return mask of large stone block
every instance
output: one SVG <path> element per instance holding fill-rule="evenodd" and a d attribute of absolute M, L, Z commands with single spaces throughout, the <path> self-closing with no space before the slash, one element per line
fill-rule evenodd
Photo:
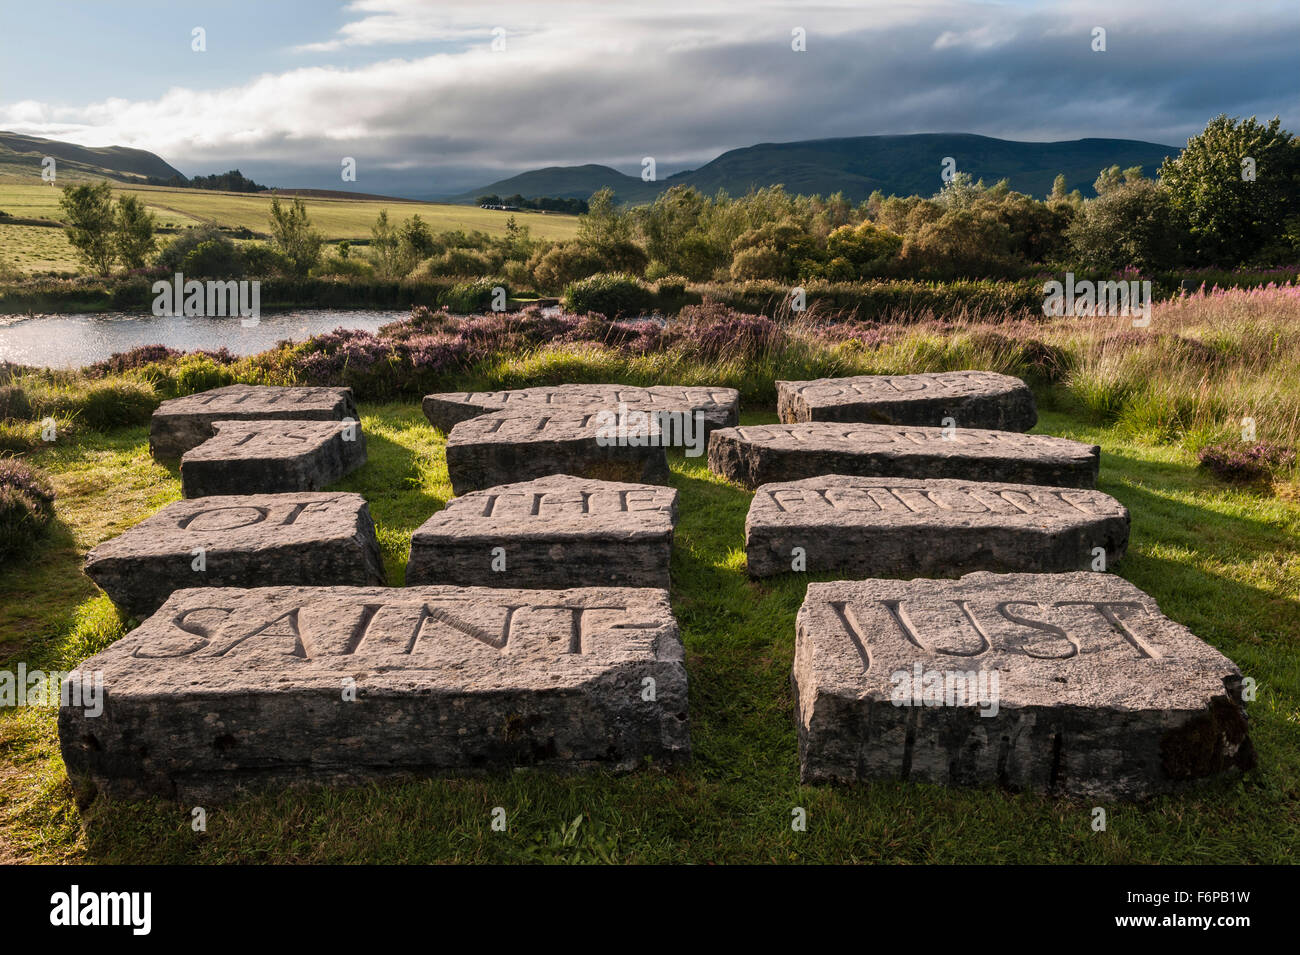
<path fill-rule="evenodd" d="M 706 431 L 739 424 L 739 394 L 736 389 L 692 386 L 661 386 L 639 387 L 610 384 L 567 384 L 488 392 L 467 392 L 432 394 L 423 399 L 423 411 L 432 425 L 448 434 L 456 424 L 483 414 L 510 411 L 521 413 L 549 412 L 556 409 L 617 411 L 620 404 L 639 410 L 702 412 Z"/>
<path fill-rule="evenodd" d="M 801 778 L 806 782 L 902 779 L 945 785 L 995 785 L 1101 799 L 1144 797 L 1255 763 L 1241 696 L 1241 674 L 1229 659 L 1162 614 L 1154 600 L 1123 579 L 1104 573 L 998 575 L 980 572 L 956 580 L 844 581 L 810 584 L 798 618 L 792 681 L 797 700 Z"/>
<path fill-rule="evenodd" d="M 406 577 L 407 584 L 444 584 L 546 589 L 594 586 L 668 587 L 671 546 L 676 517 L 677 491 L 667 487 L 583 479 L 567 475 L 554 475 L 528 482 L 499 486 L 455 498 L 414 532 Z"/>
<path fill-rule="evenodd" d="M 155 615 L 103 652 L 84 662 L 72 678 L 87 686 L 98 672 L 105 690 L 102 714 L 75 705 L 60 708 L 60 744 L 70 780 L 83 803 L 99 792 L 115 798 L 166 797 L 200 805 L 260 787 L 302 782 L 345 783 L 389 776 L 537 766 L 630 770 L 648 760 L 670 762 L 689 755 L 687 688 L 682 645 L 665 590 L 610 588 L 543 591 L 440 587 L 394 588 L 279 588 L 178 590 Z"/>
<path fill-rule="evenodd" d="M 853 577 L 951 577 L 978 570 L 1005 572 L 1054 572 L 1089 569 L 1100 556 L 1107 568 L 1124 555 L 1129 536 L 1130 512 L 1114 498 L 1095 490 L 935 479 L 876 478 L 832 475 L 761 486 L 753 498 L 746 521 L 746 549 L 749 574 L 758 577 L 790 572 L 797 555 L 808 572 L 832 572 Z"/>
<path fill-rule="evenodd" d="M 1081 488 L 1094 487 L 1099 469 L 1100 447 L 1057 437 L 998 431 L 809 422 L 803 423 L 737 427 L 713 432 L 709 440 L 709 469 L 747 487 L 832 474 L 876 477 L 945 478 Z"/>
<path fill-rule="evenodd" d="M 777 381 L 778 413 L 782 422 L 829 421 L 936 427 L 947 427 L 949 417 L 956 427 L 1020 432 L 1030 430 L 1038 420 L 1033 392 L 1018 378 L 986 371 L 957 371 L 895 376 L 890 375 L 819 379 L 810 381 Z"/>
<path fill-rule="evenodd" d="M 86 558 L 85 571 L 119 607 L 142 619 L 155 612 L 174 591 L 194 587 L 255 587 L 277 585 L 384 585 L 385 575 L 374 527 L 365 499 L 354 493 L 306 493 L 205 497 L 173 502 L 120 536 L 95 546 Z"/>
<path fill-rule="evenodd" d="M 220 420 L 253 420 L 276 419 L 327 420 L 360 419 L 350 387 L 288 387 L 236 384 L 163 401 L 151 418 L 150 447 L 154 456 L 163 459 L 176 459 L 215 435 L 213 424 Z"/>
<path fill-rule="evenodd" d="M 279 493 L 320 490 L 366 463 L 365 439 L 359 424 L 346 422 L 268 419 L 212 422 L 216 435 L 183 455 L 180 466 L 183 495 L 188 498 L 248 493 Z"/>
<path fill-rule="evenodd" d="M 455 425 L 446 441 L 446 462 L 453 489 L 456 495 L 555 474 L 638 483 L 667 484 L 670 475 L 664 445 L 605 441 L 606 425 L 600 412 L 563 410 L 538 414 L 505 412 L 478 416 Z"/>

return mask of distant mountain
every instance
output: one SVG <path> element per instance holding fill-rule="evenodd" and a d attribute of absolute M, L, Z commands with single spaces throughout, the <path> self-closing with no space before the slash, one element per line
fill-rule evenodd
<path fill-rule="evenodd" d="M 698 169 L 680 172 L 652 184 L 602 165 L 546 168 L 523 173 L 447 199 L 468 204 L 483 194 L 588 198 L 595 191 L 608 185 L 622 201 L 635 204 L 651 201 L 659 193 L 676 184 L 690 185 L 711 196 L 722 188 L 735 197 L 754 187 L 781 184 L 791 193 L 829 195 L 838 191 L 859 202 L 878 189 L 886 195 L 931 195 L 940 189 L 942 161 L 951 156 L 958 169 L 990 184 L 1005 178 L 1016 191 L 1040 197 L 1049 193 L 1056 175 L 1065 174 L 1068 189 L 1091 195 L 1093 183 L 1103 168 L 1140 166 L 1151 177 L 1165 157 L 1177 155 L 1181 148 L 1140 141 L 1096 138 L 1057 142 L 1019 142 L 969 134 L 940 133 L 858 137 L 763 144 L 730 150 Z"/>
<path fill-rule="evenodd" d="M 86 147 L 64 142 L 0 131 L 0 173 L 40 176 L 43 158 L 51 155 L 56 161 L 56 176 L 61 179 L 107 178 L 125 182 L 143 181 L 150 178 L 167 179 L 174 177 L 184 178 L 180 172 L 155 154 L 144 150 L 117 146 L 101 147 Z"/>

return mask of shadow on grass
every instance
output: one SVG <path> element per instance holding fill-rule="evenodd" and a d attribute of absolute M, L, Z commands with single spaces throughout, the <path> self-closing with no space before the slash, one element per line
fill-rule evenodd
<path fill-rule="evenodd" d="M 35 542 L 28 553 L 14 555 L 0 567 L 0 667 L 18 661 L 19 656 L 30 667 L 48 664 L 57 637 L 69 627 L 78 606 L 97 593 L 97 588 L 82 572 L 83 557 L 70 526 L 56 515 L 43 536 Z"/>

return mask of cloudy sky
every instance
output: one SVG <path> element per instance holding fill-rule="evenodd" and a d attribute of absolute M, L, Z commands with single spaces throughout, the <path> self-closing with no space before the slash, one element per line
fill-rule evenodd
<path fill-rule="evenodd" d="M 0 20 L 0 128 L 91 145 L 121 144 L 153 150 L 190 176 L 238 168 L 266 184 L 430 196 L 456 193 L 535 166 L 598 162 L 636 175 L 642 156 L 655 156 L 660 177 L 707 161 L 726 149 L 762 142 L 906 132 L 970 132 L 1028 141 L 1114 136 L 1180 145 L 1215 114 L 1281 116 L 1285 127 L 1300 133 L 1300 1 L 1128 0 L 1121 2 L 862 2 L 769 3 L 762 0 L 555 1 L 551 0 L 258 0 L 17 3 L 6 0 Z M 344 155 L 357 159 L 357 183 L 339 180 Z M 1105 52 L 1092 50 L 1094 29 L 1105 29 Z M 791 49 L 795 29 L 806 33 L 806 51 Z M 194 29 L 203 28 L 206 50 L 195 51 Z"/>

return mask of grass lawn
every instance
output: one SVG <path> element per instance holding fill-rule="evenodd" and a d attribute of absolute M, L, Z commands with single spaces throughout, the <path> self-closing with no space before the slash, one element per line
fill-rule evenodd
<path fill-rule="evenodd" d="M 1260 766 L 1245 777 L 1217 781 L 1196 792 L 1139 805 L 1109 804 L 1107 831 L 1092 831 L 1092 804 L 991 790 L 948 790 L 916 784 L 876 784 L 854 788 L 800 787 L 789 673 L 804 578 L 752 583 L 744 572 L 743 525 L 750 495 L 711 474 L 700 459 L 675 458 L 672 478 L 682 497 L 673 560 L 672 601 L 686 647 L 694 761 L 681 771 L 565 776 L 534 772 L 376 784 L 353 789 L 282 791 L 207 810 L 207 832 L 192 831 L 190 806 L 98 803 L 78 813 L 59 758 L 53 708 L 12 709 L 0 715 L 0 860 L 136 863 L 201 862 L 855 862 L 965 863 L 1294 862 L 1300 832 L 1300 502 L 1227 487 L 1197 470 L 1189 453 L 1172 446 L 1148 444 L 1058 413 L 1043 413 L 1038 430 L 1102 444 L 1101 489 L 1120 499 L 1134 514 L 1131 553 L 1114 569 L 1156 598 L 1164 612 L 1228 654 L 1260 688 L 1249 710 Z M 180 495 L 176 473 L 151 461 L 144 427 L 110 433 L 82 432 L 73 443 L 36 452 L 31 461 L 51 472 L 59 493 L 57 530 L 31 558 L 0 569 L 0 657 L 48 669 L 67 668 L 123 633 L 111 604 L 79 573 L 82 554 Z M 411 531 L 450 497 L 440 436 L 428 427 L 416 403 L 362 406 L 371 461 L 339 486 L 362 493 L 371 503 L 392 584 L 401 584 Z M 793 808 L 807 809 L 807 832 L 791 831 Z M 492 809 L 507 810 L 507 832 L 491 830 Z M 748 424 L 776 420 L 771 412 L 745 414 Z"/>

